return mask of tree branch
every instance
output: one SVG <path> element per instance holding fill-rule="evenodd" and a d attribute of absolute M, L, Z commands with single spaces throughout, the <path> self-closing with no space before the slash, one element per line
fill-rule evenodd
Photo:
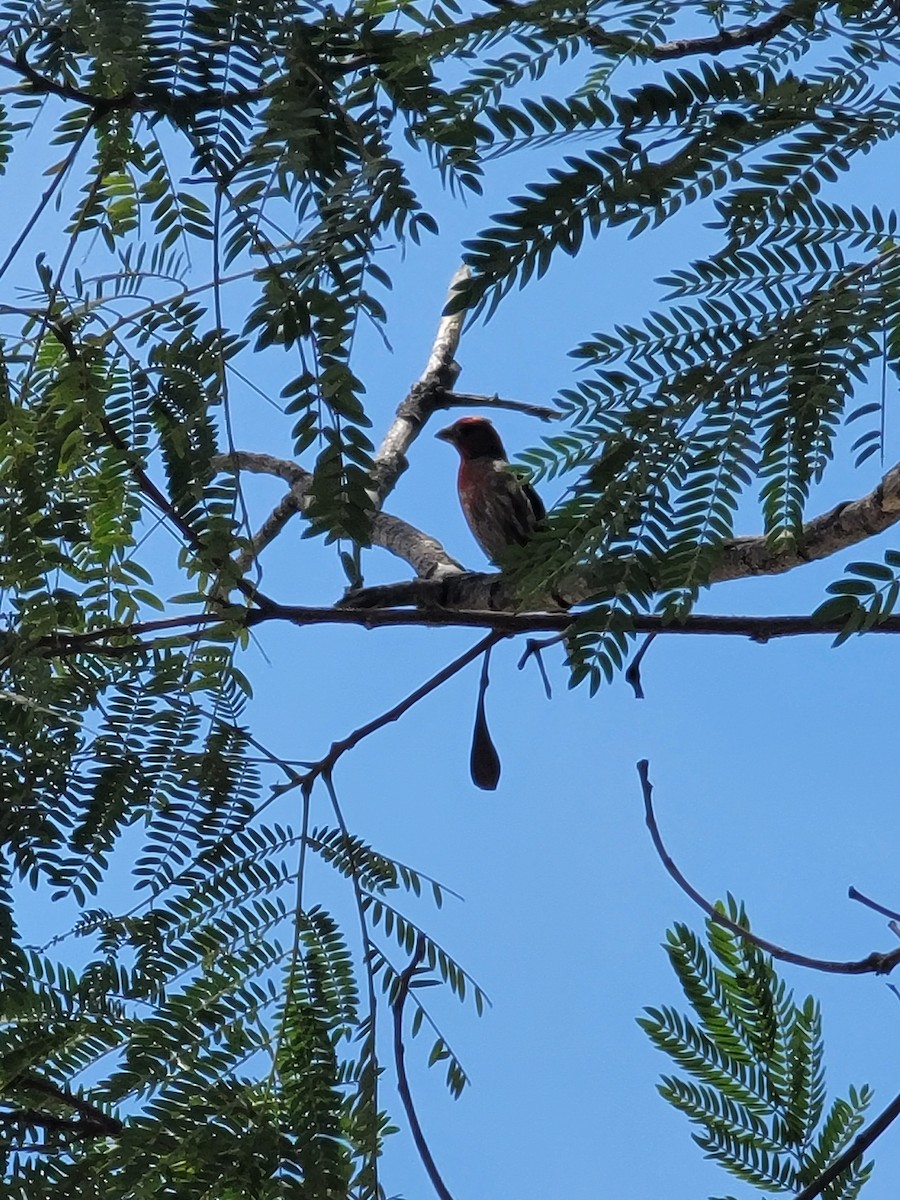
<path fill-rule="evenodd" d="M 81 1097 L 45 1079 L 29 1074 L 12 1081 L 12 1085 L 21 1090 L 45 1096 L 74 1110 L 80 1119 L 62 1118 L 36 1110 L 13 1111 L 2 1115 L 20 1120 L 24 1123 L 54 1130 L 62 1130 L 85 1136 L 114 1136 L 122 1132 L 124 1125 L 118 1118 L 106 1113 Z"/>
<path fill-rule="evenodd" d="M 898 1094 L 876 1119 L 865 1129 L 861 1132 L 851 1144 L 816 1180 L 795 1196 L 793 1200 L 812 1200 L 819 1195 L 854 1163 L 900 1115 L 900 1094 Z"/>
<path fill-rule="evenodd" d="M 766 536 L 740 537 L 724 542 L 717 562 L 710 571 L 708 583 L 784 573 L 802 564 L 826 558 L 887 530 L 900 520 L 900 464 L 896 464 L 884 476 L 874 490 L 856 500 L 847 501 L 805 524 L 797 537 L 774 546 Z M 343 603 L 356 607 L 402 605 L 469 610 L 515 610 L 517 599 L 514 592 L 499 573 L 469 573 L 437 582 L 416 580 L 362 589 L 350 594 Z M 558 608 L 560 596 L 571 605 L 582 603 L 596 591 L 595 575 L 590 569 L 578 569 L 554 585 L 554 594 L 541 598 L 535 607 Z M 766 636 L 780 636 L 775 630 Z M 652 632 L 646 625 L 639 628 Z"/>
<path fill-rule="evenodd" d="M 395 418 L 374 458 L 372 499 L 377 511 L 373 517 L 371 535 L 373 543 L 404 559 L 421 578 L 430 579 L 464 570 L 438 541 L 398 518 L 384 516 L 379 510 L 407 465 L 406 452 L 433 411 L 441 407 L 449 407 L 445 399 L 460 371 L 453 358 L 460 340 L 465 311 L 441 318 L 425 371 L 397 409 Z M 213 458 L 213 469 L 275 474 L 290 483 L 291 491 L 275 508 L 235 561 L 242 574 L 247 571 L 265 547 L 270 544 L 293 515 L 306 510 L 312 475 L 296 464 L 265 454 L 234 452 Z M 459 283 L 468 278 L 468 268 L 462 267 L 454 274 L 449 293 L 451 297 Z"/>
<path fill-rule="evenodd" d="M 61 83 L 42 75 L 28 62 L 27 51 L 38 35 L 39 30 L 21 45 L 14 59 L 0 55 L 0 66 L 23 79 L 32 94 L 53 96 L 78 103 L 90 108 L 95 119 L 101 119 L 116 111 L 127 110 L 165 114 L 180 109 L 193 113 L 226 109 L 261 100 L 272 94 L 271 86 L 228 92 L 205 90 L 194 93 L 173 94 L 161 88 L 148 87 L 142 92 L 134 88 L 112 96 L 95 95 L 72 84 Z"/>
<path fill-rule="evenodd" d="M 865 906 L 879 913 L 892 921 L 900 921 L 900 913 L 897 912 L 885 906 L 866 896 L 853 886 L 848 889 L 848 898 L 861 903 Z"/>
<path fill-rule="evenodd" d="M 371 531 L 372 544 L 380 546 L 411 565 L 420 579 L 439 581 L 446 577 L 465 574 L 465 568 L 450 556 L 439 541 L 398 517 L 378 512 L 373 519 Z"/>
<path fill-rule="evenodd" d="M 405 1066 L 405 1048 L 403 1038 L 403 1010 L 412 981 L 419 968 L 425 953 L 425 939 L 419 934 L 408 966 L 399 974 L 396 991 L 392 1004 L 394 1031 L 393 1043 L 398 1082 L 398 1090 L 407 1118 L 417 1151 L 430 1180 L 440 1200 L 453 1200 L 452 1196 L 444 1183 L 424 1136 L 414 1105 Z"/>
<path fill-rule="evenodd" d="M 213 470 L 219 472 L 230 470 L 235 473 L 242 471 L 250 473 L 275 475 L 293 486 L 308 487 L 312 477 L 311 473 L 290 460 L 259 452 L 235 451 L 231 453 L 214 456 L 210 464 Z"/>
<path fill-rule="evenodd" d="M 460 407 L 483 407 L 517 412 L 546 421 L 558 420 L 562 415 L 558 409 L 502 398 L 495 394 L 491 396 L 454 391 L 446 392 L 434 402 L 434 410 L 442 410 Z"/>
<path fill-rule="evenodd" d="M 260 453 L 237 451 L 229 454 L 216 456 L 212 461 L 213 469 L 219 471 L 243 471 L 276 475 L 290 483 L 292 489 L 276 506 L 251 539 L 249 547 L 234 561 L 242 571 L 246 571 L 259 554 L 277 535 L 293 514 L 306 511 L 311 474 L 291 461 Z M 446 575 L 464 573 L 464 568 L 450 556 L 438 540 L 397 517 L 379 512 L 373 516 L 371 530 L 372 544 L 387 550 L 410 565 L 421 579 L 439 579 Z"/>
<path fill-rule="evenodd" d="M 900 962 L 900 948 L 888 953 L 874 952 L 862 960 L 845 962 L 819 959 L 795 953 L 761 937 L 731 919 L 709 902 L 688 882 L 667 851 L 660 835 L 652 804 L 652 785 L 649 780 L 649 762 L 645 759 L 639 761 L 637 765 L 644 800 L 645 818 L 655 849 L 666 870 L 684 893 L 714 921 L 777 959 L 820 972 L 854 975 L 870 973 L 889 974 Z"/>
<path fill-rule="evenodd" d="M 139 489 L 169 521 L 185 540 L 186 544 L 200 557 L 205 549 L 202 539 L 187 520 L 181 515 L 165 494 L 153 481 L 145 469 L 140 455 L 132 450 L 108 418 L 102 418 L 100 424 L 107 441 L 123 456 Z M 57 322 L 47 319 L 46 323 L 53 332 L 71 362 L 81 362 L 81 351 L 75 340 L 71 326 L 64 322 Z M 268 603 L 268 598 L 247 580 L 239 579 L 233 585 L 249 600 L 264 609 Z M 228 563 L 227 558 L 224 563 L 220 561 L 216 566 L 220 569 Z"/>
<path fill-rule="evenodd" d="M 591 25 L 585 33 L 585 41 L 594 48 L 624 50 L 640 58 L 656 62 L 703 54 L 716 55 L 754 45 L 762 45 L 794 22 L 807 16 L 816 8 L 806 0 L 793 0 L 770 17 L 755 25 L 750 23 L 734 29 L 723 29 L 717 34 L 705 37 L 679 39 L 657 44 L 630 41 L 626 35 L 606 32 Z"/>
<path fill-rule="evenodd" d="M 299 627 L 327 624 L 361 626 L 367 629 L 402 627 L 459 628 L 487 628 L 502 637 L 546 632 L 563 634 L 579 619 L 576 612 L 541 613 L 446 609 L 381 608 L 283 605 L 270 600 L 262 609 L 242 610 L 235 607 L 230 615 L 219 612 L 194 613 L 77 632 L 57 631 L 33 643 L 34 648 L 56 657 L 94 652 L 99 655 L 148 652 L 175 638 L 194 640 L 209 626 L 232 624 L 238 628 L 254 628 L 271 621 L 283 621 Z M 842 631 L 841 621 L 815 622 L 811 617 L 786 615 L 765 617 L 696 614 L 675 623 L 666 623 L 660 616 L 635 616 L 632 623 L 635 634 L 690 636 L 742 636 L 762 645 L 775 638 L 817 635 L 834 636 Z M 892 615 L 864 632 L 868 634 L 900 634 L 900 615 Z M 0 663 L 16 645 L 13 635 L 0 638 Z"/>
<path fill-rule="evenodd" d="M 374 480 L 376 495 L 376 505 L 379 509 L 407 466 L 406 453 L 433 411 L 440 406 L 445 394 L 452 389 L 460 370 L 454 359 L 461 335 L 465 314 L 465 309 L 441 318 L 429 358 L 424 371 L 397 409 L 395 418 L 375 456 Z M 452 298 L 457 288 L 469 278 L 469 269 L 464 266 L 458 269 L 451 282 L 448 299 Z"/>
<path fill-rule="evenodd" d="M 344 738 L 333 743 L 328 752 L 320 761 L 312 764 L 302 777 L 302 784 L 307 787 L 318 777 L 330 778 L 334 767 L 339 758 L 373 733 L 396 721 L 423 698 L 434 691 L 503 638 L 505 634 L 492 632 L 421 685 L 396 705 L 355 730 Z"/>
<path fill-rule="evenodd" d="M 845 502 L 805 524 L 796 542 L 779 549 L 771 546 L 765 537 L 742 537 L 726 543 L 721 560 L 711 573 L 710 582 L 782 573 L 804 563 L 822 559 L 885 531 L 900 520 L 900 463 L 886 473 L 875 489 L 857 500 Z"/>
<path fill-rule="evenodd" d="M 461 21 L 443 34 L 444 40 L 452 33 L 454 45 L 464 45 L 467 39 L 482 33 L 494 33 L 510 30 L 526 25 L 559 38 L 578 38 L 596 50 L 611 51 L 643 60 L 663 61 L 700 54 L 715 55 L 753 45 L 762 45 L 796 21 L 811 19 L 818 7 L 817 0 L 792 0 L 763 21 L 730 29 L 723 29 L 708 37 L 684 38 L 662 43 L 636 40 L 630 33 L 604 29 L 586 20 L 548 14 L 546 6 L 537 0 L 515 3 L 510 0 L 496 0 L 490 10 Z M 424 42 L 430 36 L 427 32 L 419 35 Z"/>

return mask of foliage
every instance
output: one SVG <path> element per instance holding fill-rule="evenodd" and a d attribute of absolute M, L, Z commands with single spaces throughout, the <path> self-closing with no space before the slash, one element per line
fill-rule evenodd
<path fill-rule="evenodd" d="M 771 958 L 745 937 L 710 918 L 706 926 L 706 945 L 692 930 L 680 923 L 668 932 L 665 949 L 694 1015 L 689 1017 L 668 1006 L 648 1009 L 639 1022 L 655 1046 L 668 1055 L 684 1074 L 663 1077 L 658 1092 L 700 1129 L 693 1136 L 706 1155 L 738 1179 L 766 1193 L 795 1193 L 816 1181 L 848 1145 L 861 1126 L 872 1095 L 868 1088 L 850 1088 L 847 1099 L 836 1099 L 826 1108 L 821 1013 L 810 995 L 799 1006 L 775 971 Z M 848 1200 L 856 1196 L 873 1169 L 858 1158 L 823 1192 L 832 1200 Z M 731 898 L 716 908 L 741 928 L 751 930 L 744 909 Z"/>
<path fill-rule="evenodd" d="M 348 831 L 327 763 L 300 768 L 270 752 L 249 727 L 240 652 L 264 600 L 243 569 L 254 556 L 240 479 L 225 468 L 237 380 L 252 392 L 253 354 L 281 363 L 284 425 L 311 477 L 303 509 L 310 533 L 336 542 L 355 577 L 375 516 L 373 408 L 354 356 L 361 323 L 385 333 L 392 263 L 437 233 L 434 196 L 488 194 L 500 211 L 465 247 L 472 274 L 457 302 L 483 315 L 601 232 L 620 226 L 639 237 L 693 206 L 715 218 L 719 247 L 699 262 L 666 265 L 667 299 L 638 326 L 572 329 L 581 376 L 557 397 L 568 425 L 524 457 L 537 477 L 565 476 L 571 491 L 515 569 L 523 594 L 555 588 L 573 571 L 588 571 L 594 601 L 568 640 L 573 678 L 596 686 L 623 665 L 636 614 L 654 608 L 673 621 L 690 612 L 752 492 L 773 547 L 800 540 L 807 501 L 850 424 L 859 461 L 883 451 L 884 404 L 858 395 L 874 370 L 900 371 L 900 272 L 894 212 L 826 201 L 826 187 L 900 127 L 895 6 L 834 2 L 773 3 L 615 0 L 491 0 L 475 10 L 395 0 L 359 0 L 341 10 L 309 0 L 0 0 L 0 166 L 11 189 L 45 179 L 0 265 L 0 694 L 2 1055 L 0 1116 L 9 1196 L 112 1196 L 381 1196 L 377 1162 L 391 1121 L 376 1011 L 406 1008 L 457 1096 L 467 1075 L 421 996 L 434 983 L 482 1012 L 484 992 L 408 912 L 445 889 Z M 816 1011 L 793 1008 L 759 957 L 715 931 L 714 953 L 751 966 L 759 992 L 741 996 L 730 1035 L 754 1070 L 785 1075 L 788 1046 L 808 1072 L 765 1127 L 766 1148 L 801 1179 L 840 1144 L 863 1098 L 826 1119 L 818 1150 L 791 1137 L 819 1123 Z M 670 1100 L 708 1118 L 706 1144 L 758 1179 L 772 1180 L 772 1159 L 741 1157 L 764 1133 L 739 1071 L 704 1026 L 700 1083 L 670 1085 Z M 896 605 L 895 557 L 853 569 L 826 612 L 861 630 Z M 76 914 L 72 929 L 41 948 L 25 942 L 16 901 L 30 888 Z M 677 62 L 681 23 L 705 31 L 776 21 L 726 64 L 703 48 Z M 542 177 L 499 200 L 491 166 L 516 154 Z M 124 913 L 103 905 L 111 871 L 130 855 L 135 903 Z M 709 987 L 738 1006 L 738 977 L 724 973 L 690 984 Z M 310 827 L 313 788 L 335 812 L 329 828 Z M 130 626 L 162 612 L 155 638 L 136 646 Z M 403 967 L 421 943 L 423 979 L 405 988 Z M 161 525 L 173 538 L 164 560 L 147 543 Z M 282 796 L 299 801 L 289 823 L 271 816 Z M 310 896 L 311 863 L 335 883 Z M 36 143 L 54 148 L 39 170 L 25 152 Z"/>

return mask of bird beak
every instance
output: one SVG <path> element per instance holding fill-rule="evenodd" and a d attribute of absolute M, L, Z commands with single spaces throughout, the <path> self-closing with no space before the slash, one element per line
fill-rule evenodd
<path fill-rule="evenodd" d="M 437 432 L 434 436 L 438 439 L 443 440 L 452 444 L 455 443 L 455 430 L 453 424 Z"/>

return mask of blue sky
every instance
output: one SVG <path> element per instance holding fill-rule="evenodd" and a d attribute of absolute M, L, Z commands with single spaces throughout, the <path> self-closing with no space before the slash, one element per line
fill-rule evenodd
<path fill-rule="evenodd" d="M 504 771 L 496 793 L 480 793 L 468 781 L 468 758 L 478 679 L 476 664 L 341 760 L 334 777 L 349 825 L 383 850 L 438 878 L 465 897 L 436 914 L 415 910 L 488 992 L 494 1005 L 481 1021 L 435 990 L 430 998 L 473 1082 L 457 1103 L 443 1089 L 441 1067 L 427 1071 L 424 1034 L 409 1054 L 418 1111 L 445 1178 L 457 1200 L 485 1196 L 534 1200 L 622 1195 L 632 1200 L 747 1192 L 700 1157 L 686 1121 L 655 1096 L 655 1081 L 668 1064 L 649 1044 L 633 1020 L 644 1005 L 679 1002 L 678 988 L 659 945 L 673 920 L 701 925 L 701 917 L 665 874 L 644 827 L 636 761 L 649 758 L 663 837 L 688 878 L 710 899 L 730 891 L 745 901 L 757 931 L 793 949 L 842 960 L 895 945 L 881 918 L 846 900 L 851 883 L 886 904 L 900 904 L 897 881 L 896 648 L 891 637 L 873 636 L 832 649 L 824 636 L 758 645 L 737 638 L 658 638 L 643 665 L 646 699 L 639 703 L 621 680 L 589 699 L 586 690 L 568 691 L 564 668 L 550 653 L 554 698 L 548 702 L 534 667 L 516 670 L 522 643 L 503 644 L 494 654 L 487 712 Z M 639 318 L 660 293 L 653 280 L 714 244 L 700 206 L 632 242 L 613 230 L 507 301 L 492 322 L 467 330 L 458 355 L 463 389 L 544 404 L 574 378 L 568 351 L 590 332 Z M 241 662 L 254 685 L 251 725 L 273 751 L 293 759 L 318 759 L 333 741 L 397 701 L 480 636 L 460 630 L 262 627 Z M 373 332 L 360 332 L 359 368 L 367 382 L 377 441 L 426 359 L 460 245 L 537 166 L 520 159 L 502 167 L 483 202 L 436 201 L 442 235 L 393 263 L 389 354 Z M 784 971 L 790 985 L 823 1001 L 830 1092 L 868 1081 L 877 1089 L 873 1116 L 898 1089 L 894 1045 L 900 1005 L 883 981 Z M 475 569 L 486 566 L 457 509 L 454 452 L 432 438 L 440 417 L 421 436 L 387 508 L 440 538 L 450 552 Z M 900 546 L 900 534 L 780 578 L 717 586 L 703 608 L 724 613 L 810 612 L 846 562 Z M 286 603 L 329 603 L 344 583 L 333 550 L 300 538 L 300 522 L 290 525 L 263 557 L 265 591 Z M 236 445 L 289 457 L 291 421 L 236 381 L 231 398 Z M 389 1194 L 426 1198 L 430 1189 L 404 1130 L 389 1144 L 384 1175 Z M 809 506 L 811 515 L 872 487 L 882 468 L 872 459 L 858 472 L 837 465 Z M 888 146 L 867 159 L 852 196 L 889 202 L 897 169 Z M 865 1194 L 871 1200 L 894 1195 L 900 1157 L 900 1130 L 891 1130 L 875 1148 L 879 1167 Z M 496 421 L 510 450 L 524 449 L 548 431 L 535 420 L 503 412 Z M 255 383 L 277 395 L 282 368 L 277 351 L 243 360 Z M 366 556 L 367 583 L 405 577 L 404 565 L 376 550 Z M 282 493 L 279 483 L 254 477 L 245 484 L 257 520 Z M 21 160 L 26 173 L 59 155 L 32 139 Z M 896 447 L 896 384 L 888 381 L 888 444 Z M 27 280 L 41 230 L 23 252 L 18 282 Z M 317 792 L 314 819 L 330 820 L 326 796 Z M 541 487 L 548 503 L 563 489 L 556 484 Z"/>

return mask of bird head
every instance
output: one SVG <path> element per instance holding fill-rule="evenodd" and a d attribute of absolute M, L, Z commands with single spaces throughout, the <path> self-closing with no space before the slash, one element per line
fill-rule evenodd
<path fill-rule="evenodd" d="M 467 460 L 479 458 L 506 459 L 506 453 L 502 442 L 495 428 L 487 418 L 468 416 L 459 419 L 449 426 L 439 431 L 435 436 L 455 446 L 463 460 Z"/>

